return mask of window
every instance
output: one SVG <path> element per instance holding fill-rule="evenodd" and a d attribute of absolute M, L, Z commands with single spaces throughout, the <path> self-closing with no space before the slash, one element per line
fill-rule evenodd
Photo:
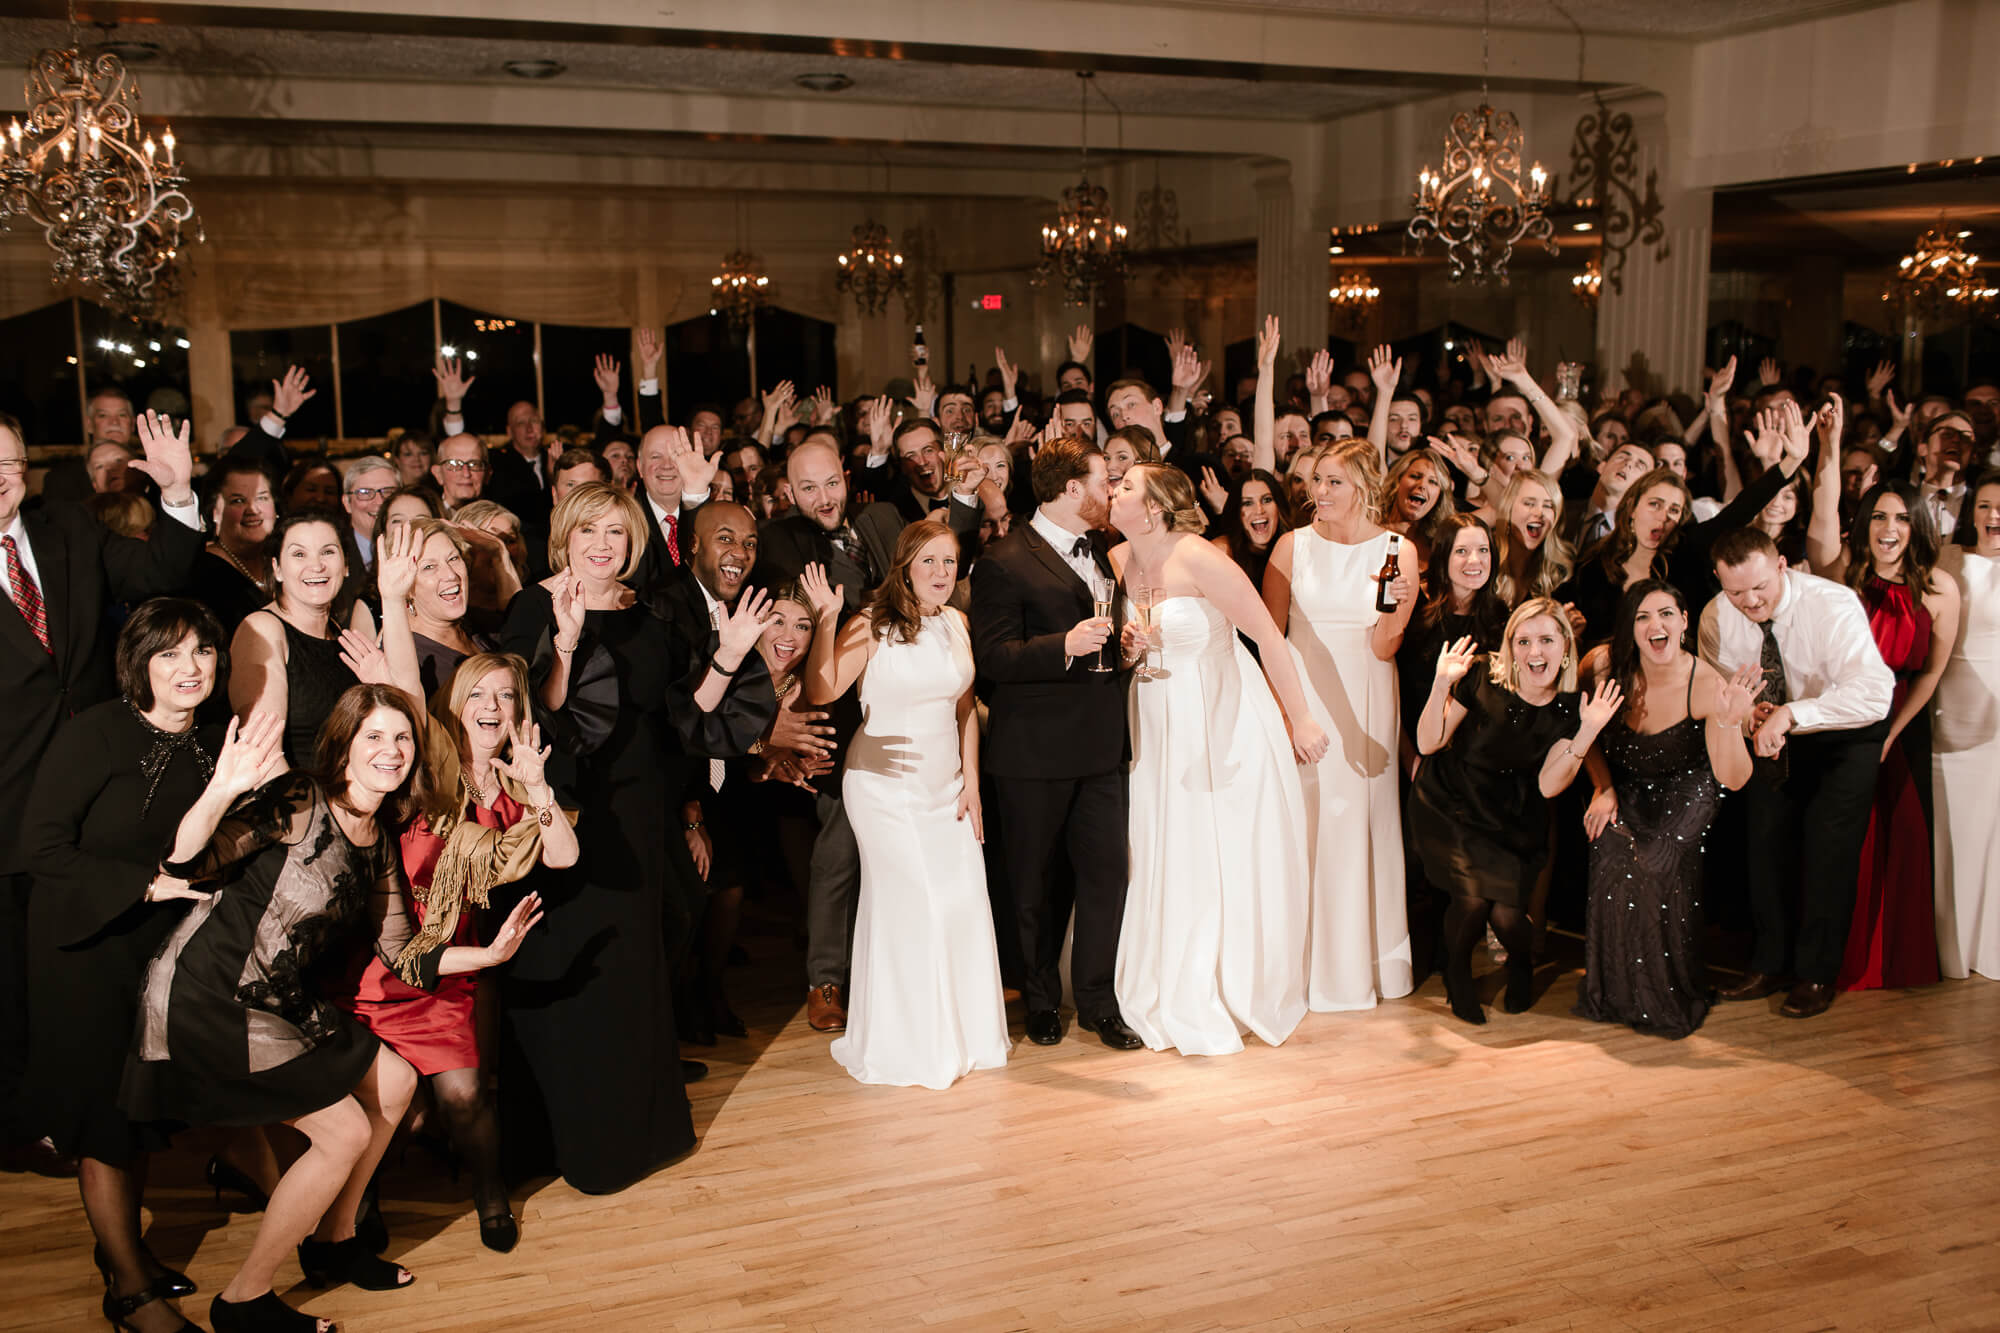
<path fill-rule="evenodd" d="M 603 353 L 614 357 L 621 367 L 619 394 L 630 424 L 636 369 L 631 363 L 631 335 L 627 329 L 542 324 L 541 337 L 545 426 L 552 431 L 567 425 L 589 430 L 604 399 L 593 379 L 595 357 Z"/>
<path fill-rule="evenodd" d="M 83 439 L 72 303 L 64 301 L 0 321 L 0 410 L 21 420 L 26 445 L 74 445 Z"/>
<path fill-rule="evenodd" d="M 478 378 L 464 405 L 467 431 L 483 435 L 504 433 L 508 408 L 516 401 L 538 401 L 534 323 L 485 314 L 447 301 L 439 301 L 439 323 L 445 355 L 459 356 L 465 376 Z"/>
<path fill-rule="evenodd" d="M 235 420 L 254 430 L 258 417 L 249 411 L 250 399 L 272 395 L 273 381 L 282 378 L 291 364 L 302 366 L 314 395 L 301 406 L 288 424 L 286 440 L 294 451 L 311 451 L 317 442 L 337 437 L 331 325 L 313 325 L 290 328 L 234 331 L 230 335 Z"/>
<path fill-rule="evenodd" d="M 372 318 L 341 323 L 338 327 L 341 383 L 342 435 L 350 439 L 376 439 L 385 437 L 391 429 L 426 430 L 436 396 L 433 307 L 425 302 Z"/>

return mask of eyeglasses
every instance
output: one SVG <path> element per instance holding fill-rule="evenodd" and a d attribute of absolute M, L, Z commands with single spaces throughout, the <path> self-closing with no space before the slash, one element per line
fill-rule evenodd
<path fill-rule="evenodd" d="M 476 460 L 453 460 L 442 460 L 437 465 L 449 471 L 456 472 L 473 472 L 482 473 L 487 471 L 487 464 Z"/>
<path fill-rule="evenodd" d="M 1970 445 L 1973 436 L 1955 427 L 1939 426 L 1931 430 L 1930 439 L 1934 442 L 1958 445 Z"/>
<path fill-rule="evenodd" d="M 348 494 L 355 499 L 365 502 L 389 495 L 396 488 L 392 487 L 364 487 L 351 488 Z"/>
<path fill-rule="evenodd" d="M 28 471 L 29 463 L 25 458 L 6 458 L 0 460 L 0 475 L 11 475 L 16 476 L 23 475 Z"/>

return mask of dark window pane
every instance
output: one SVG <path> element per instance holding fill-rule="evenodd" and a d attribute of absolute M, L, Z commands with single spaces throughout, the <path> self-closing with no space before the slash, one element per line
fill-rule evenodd
<path fill-rule="evenodd" d="M 665 350 L 669 420 L 683 426 L 697 406 L 716 406 L 727 423 L 734 403 L 751 392 L 746 332 L 719 315 L 702 315 L 666 329 Z"/>
<path fill-rule="evenodd" d="M 761 389 L 768 389 L 787 379 L 793 382 L 798 401 L 808 400 L 816 388 L 823 385 L 837 392 L 835 325 L 787 310 L 767 307 L 757 315 L 757 371 Z M 945 372 L 942 367 L 933 367 L 933 376 L 942 384 Z"/>
<path fill-rule="evenodd" d="M 464 406 L 468 431 L 483 435 L 504 434 L 508 409 L 515 402 L 537 400 L 534 358 L 534 332 L 532 322 L 503 319 L 448 302 L 440 302 L 440 321 L 443 345 L 460 358 L 464 375 L 477 378 Z"/>
<path fill-rule="evenodd" d="M 545 423 L 551 432 L 565 425 L 591 430 L 595 414 L 602 405 L 602 396 L 593 379 L 594 359 L 598 354 L 612 355 L 621 366 L 619 397 L 630 417 L 634 370 L 630 362 L 630 335 L 627 329 L 542 324 L 541 329 Z"/>
<path fill-rule="evenodd" d="M 82 329 L 87 388 L 92 393 L 112 384 L 127 391 L 136 411 L 157 410 L 183 421 L 190 411 L 188 395 L 188 339 L 180 327 L 131 320 L 85 300 L 78 305 Z"/>
<path fill-rule="evenodd" d="M 290 328 L 236 331 L 230 334 L 236 421 L 254 430 L 257 421 L 249 413 L 247 403 L 254 396 L 270 397 L 274 381 L 282 378 L 292 364 L 304 369 L 313 395 L 301 406 L 289 422 L 285 439 L 294 454 L 313 451 L 335 435 L 331 326 L 313 325 Z"/>
<path fill-rule="evenodd" d="M 427 302 L 371 318 L 342 323 L 339 327 L 343 418 L 343 428 L 347 438 L 383 438 L 393 426 L 409 430 L 426 430 L 436 394 L 431 303 Z"/>
<path fill-rule="evenodd" d="M 20 419 L 28 446 L 80 444 L 83 436 L 75 366 L 73 316 L 67 300 L 0 321 L 0 410 Z"/>

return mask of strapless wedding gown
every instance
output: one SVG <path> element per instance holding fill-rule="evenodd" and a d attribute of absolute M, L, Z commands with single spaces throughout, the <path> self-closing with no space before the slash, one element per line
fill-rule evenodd
<path fill-rule="evenodd" d="M 1206 1055 L 1240 1051 L 1246 1030 L 1272 1046 L 1284 1042 L 1305 1014 L 1310 879 L 1306 850 L 1306 815 L 1300 780 L 1280 709 L 1258 667 L 1223 614 L 1204 598 L 1184 596 L 1163 600 L 1153 611 L 1162 635 L 1159 679 L 1132 682 L 1128 695 L 1133 755 L 1129 793 L 1130 880 L 1119 944 L 1114 984 L 1121 1015 L 1149 1047 Z"/>

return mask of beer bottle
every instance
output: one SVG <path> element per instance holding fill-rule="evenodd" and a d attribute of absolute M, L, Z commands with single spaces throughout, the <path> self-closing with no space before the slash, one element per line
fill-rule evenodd
<path fill-rule="evenodd" d="M 1385 563 L 1375 577 L 1378 585 L 1375 602 L 1377 611 L 1384 614 L 1396 612 L 1398 605 L 1391 587 L 1394 581 L 1399 575 L 1399 553 L 1401 538 L 1399 534 L 1390 532 Z"/>
<path fill-rule="evenodd" d="M 917 367 L 926 367 L 928 362 L 928 352 L 922 324 L 915 325 L 915 330 L 912 357 L 913 365 Z"/>

